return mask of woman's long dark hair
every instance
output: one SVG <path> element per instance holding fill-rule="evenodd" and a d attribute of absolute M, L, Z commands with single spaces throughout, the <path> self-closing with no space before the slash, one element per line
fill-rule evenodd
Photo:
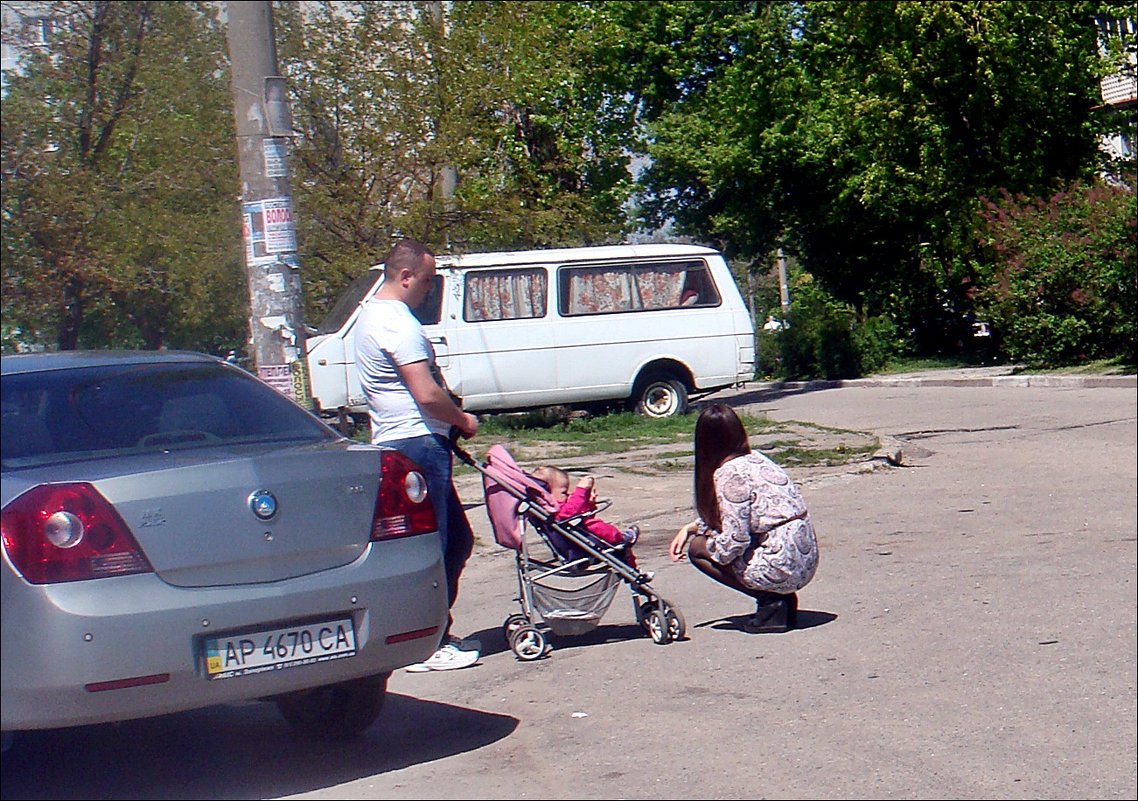
<path fill-rule="evenodd" d="M 721 404 L 712 404 L 701 412 L 696 423 L 694 433 L 694 455 L 695 459 L 694 486 L 696 510 L 702 520 L 710 527 L 718 530 L 722 524 L 713 479 L 714 471 L 726 460 L 751 453 L 747 433 L 742 423 L 732 408 Z"/>

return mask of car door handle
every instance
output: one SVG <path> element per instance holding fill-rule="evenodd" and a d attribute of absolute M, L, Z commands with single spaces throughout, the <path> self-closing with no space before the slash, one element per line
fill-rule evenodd
<path fill-rule="evenodd" d="M 440 344 L 445 345 L 447 344 L 447 340 L 445 336 L 441 336 L 436 338 L 429 338 L 429 341 L 435 344 Z"/>

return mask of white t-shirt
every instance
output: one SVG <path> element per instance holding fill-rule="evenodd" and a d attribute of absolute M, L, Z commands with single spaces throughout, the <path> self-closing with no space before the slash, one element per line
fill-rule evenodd
<path fill-rule="evenodd" d="M 426 361 L 433 371 L 435 364 L 434 351 L 419 322 L 403 301 L 373 298 L 366 302 L 355 327 L 356 366 L 368 403 L 373 443 L 377 443 L 433 434 L 448 435 L 450 427 L 448 423 L 429 417 L 418 405 L 390 361 L 388 354 L 401 366 Z"/>

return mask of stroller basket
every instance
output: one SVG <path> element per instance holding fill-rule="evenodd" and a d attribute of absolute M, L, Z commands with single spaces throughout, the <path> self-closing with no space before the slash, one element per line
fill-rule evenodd
<path fill-rule="evenodd" d="M 554 634 L 575 636 L 586 633 L 596 627 L 609 607 L 621 583 L 618 575 L 609 571 L 592 576 L 581 586 L 575 588 L 554 586 L 535 580 L 530 583 L 533 606 Z"/>
<path fill-rule="evenodd" d="M 630 588 L 636 620 L 655 643 L 663 645 L 684 638 L 685 625 L 679 610 L 651 587 L 651 575 L 642 573 L 625 562 L 621 549 L 600 541 L 587 530 L 584 517 L 556 520 L 557 503 L 548 492 L 548 486 L 523 471 L 500 444 L 490 447 L 485 464 L 480 463 L 453 441 L 451 446 L 458 459 L 482 473 L 487 512 L 497 544 L 515 552 L 520 613 L 511 614 L 502 626 L 505 639 L 519 660 L 528 661 L 544 657 L 550 650 L 545 633 L 570 636 L 582 635 L 596 628 L 610 606 L 622 582 Z M 538 552 L 547 551 L 550 557 L 541 559 L 532 551 L 536 545 Z"/>

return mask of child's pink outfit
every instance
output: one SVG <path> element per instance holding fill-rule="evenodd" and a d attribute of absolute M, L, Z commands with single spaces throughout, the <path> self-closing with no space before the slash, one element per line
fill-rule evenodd
<path fill-rule="evenodd" d="M 626 545 L 624 561 L 631 567 L 636 568 L 636 559 L 630 550 L 640 530 L 634 526 L 625 533 L 612 524 L 594 517 L 588 517 L 583 520 L 583 525 L 589 533 L 612 545 Z M 558 509 L 556 517 L 559 522 L 570 518 L 595 511 L 596 505 L 590 498 L 590 488 L 578 486 Z"/>

